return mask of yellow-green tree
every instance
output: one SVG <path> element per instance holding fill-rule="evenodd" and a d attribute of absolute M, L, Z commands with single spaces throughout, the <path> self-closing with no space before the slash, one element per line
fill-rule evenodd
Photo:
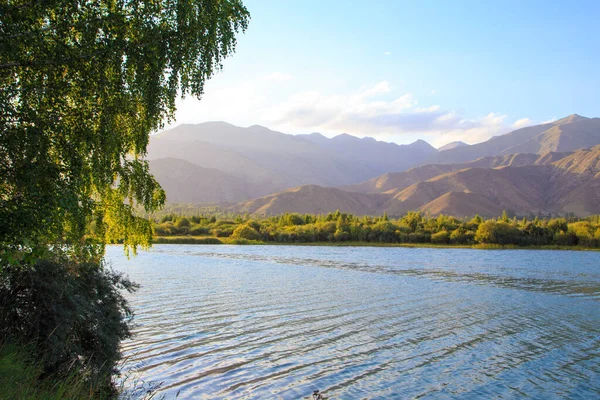
<path fill-rule="evenodd" d="M 240 0 L 100 0 L 96 1 L 70 0 L 37 1 L 8 0 L 0 3 L 0 221 L 0 257 L 4 260 L 27 257 L 32 260 L 47 254 L 48 248 L 68 250 L 68 254 L 84 259 L 101 255 L 105 241 L 123 240 L 126 246 L 148 245 L 151 237 L 151 225 L 145 220 L 135 216 L 134 207 L 138 203 L 149 212 L 164 203 L 164 193 L 149 172 L 147 163 L 143 160 L 150 132 L 159 128 L 174 115 L 176 96 L 182 95 L 202 96 L 205 81 L 221 68 L 223 58 L 235 50 L 235 33 L 246 29 L 249 15 Z M 96 221 L 93 241 L 85 231 L 90 220 Z"/>

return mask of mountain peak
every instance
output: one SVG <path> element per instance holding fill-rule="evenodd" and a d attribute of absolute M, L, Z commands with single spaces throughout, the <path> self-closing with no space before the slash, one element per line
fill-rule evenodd
<path fill-rule="evenodd" d="M 568 116 L 558 120 L 554 122 L 555 125 L 562 124 L 571 123 L 589 119 L 589 118 L 576 114 L 572 114 Z"/>
<path fill-rule="evenodd" d="M 335 140 L 348 140 L 359 139 L 356 137 L 346 133 L 343 133 L 338 135 L 333 138 Z"/>
<path fill-rule="evenodd" d="M 264 126 L 255 124 L 248 127 L 248 129 L 255 130 L 263 130 L 272 131 L 272 130 Z"/>
<path fill-rule="evenodd" d="M 414 142 L 409 144 L 408 146 L 415 148 L 425 148 L 430 149 L 430 148 L 435 150 L 435 148 L 430 144 L 426 141 L 421 139 L 419 139 Z"/>
<path fill-rule="evenodd" d="M 448 143 L 445 145 L 438 148 L 438 151 L 443 151 L 453 149 L 455 148 L 469 146 L 468 144 L 461 141 L 454 141 L 449 143 Z"/>

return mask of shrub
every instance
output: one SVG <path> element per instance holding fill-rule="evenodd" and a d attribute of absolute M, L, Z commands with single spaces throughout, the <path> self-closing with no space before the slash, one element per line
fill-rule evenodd
<path fill-rule="evenodd" d="M 578 239 L 576 234 L 572 232 L 562 232 L 554 235 L 554 243 L 559 246 L 576 246 L 578 243 Z"/>
<path fill-rule="evenodd" d="M 453 231 L 450 235 L 450 239 L 451 243 L 460 244 L 472 244 L 474 240 L 475 234 L 473 231 L 464 231 L 460 229 L 458 229 Z"/>
<path fill-rule="evenodd" d="M 448 231 L 444 230 L 443 230 L 431 235 L 431 242 L 434 243 L 441 244 L 445 244 L 449 243 L 450 239 L 450 235 Z"/>
<path fill-rule="evenodd" d="M 115 370 L 115 366 L 120 357 L 119 344 L 121 340 L 130 337 L 129 324 L 132 313 L 120 291 L 133 291 L 138 287 L 120 274 L 94 263 L 76 264 L 43 260 L 31 267 L 8 265 L 0 271 L 0 337 L 16 343 L 25 343 L 34 347 L 36 354 L 35 359 L 42 360 L 43 373 L 66 376 L 74 370 L 89 377 L 90 381 L 107 380 L 104 386 L 110 386 L 110 376 Z"/>
<path fill-rule="evenodd" d="M 232 237 L 233 237 L 237 239 L 258 240 L 260 239 L 260 235 L 256 230 L 251 227 L 247 225 L 239 225 L 233 232 Z"/>
<path fill-rule="evenodd" d="M 351 237 L 349 233 L 341 230 L 337 230 L 334 235 L 334 240 L 339 242 L 346 241 L 350 240 Z"/>
<path fill-rule="evenodd" d="M 228 228 L 215 228 L 210 230 L 210 233 L 217 237 L 228 237 L 232 235 L 233 231 L 234 230 L 230 227 L 226 227 Z"/>
<path fill-rule="evenodd" d="M 197 236 L 209 234 L 210 232 L 209 228 L 207 227 L 196 225 L 197 226 L 193 226 L 189 231 L 189 234 L 192 235 Z"/>
<path fill-rule="evenodd" d="M 480 224 L 475 236 L 475 240 L 482 243 L 506 245 L 511 244 L 520 244 L 522 240 L 521 230 L 505 222 L 499 222 L 488 220 L 481 224 Z"/>
<path fill-rule="evenodd" d="M 189 219 L 185 217 L 181 217 L 175 222 L 175 226 L 178 228 L 180 228 L 189 227 L 191 224 Z"/>
<path fill-rule="evenodd" d="M 576 235 L 578 245 L 588 247 L 594 247 L 598 245 L 597 241 L 594 237 L 595 231 L 594 226 L 588 221 L 579 221 L 568 225 L 568 232 Z"/>
<path fill-rule="evenodd" d="M 247 225 L 254 229 L 258 232 L 259 232 L 261 228 L 261 224 L 258 222 L 254 220 L 250 220 L 245 224 Z"/>

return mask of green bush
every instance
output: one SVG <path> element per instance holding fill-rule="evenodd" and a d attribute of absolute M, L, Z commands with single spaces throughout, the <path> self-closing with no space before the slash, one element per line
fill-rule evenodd
<path fill-rule="evenodd" d="M 251 227 L 247 225 L 239 225 L 233 232 L 232 237 L 238 239 L 258 240 L 260 239 L 260 235 L 256 230 Z"/>
<path fill-rule="evenodd" d="M 334 240 L 338 242 L 340 242 L 347 241 L 351 239 L 351 237 L 349 233 L 341 230 L 337 230 L 334 235 Z"/>
<path fill-rule="evenodd" d="M 206 227 L 195 225 L 189 230 L 189 234 L 195 236 L 206 235 L 210 233 L 210 231 L 208 227 Z"/>
<path fill-rule="evenodd" d="M 578 239 L 576 234 L 572 232 L 562 232 L 554 235 L 554 244 L 558 245 L 559 246 L 576 246 L 578 243 Z"/>
<path fill-rule="evenodd" d="M 479 225 L 479 227 L 475 235 L 475 240 L 480 243 L 506 245 L 512 244 L 516 245 L 521 244 L 522 240 L 523 240 L 521 232 L 518 228 L 502 221 L 498 222 L 492 220 L 488 220 Z"/>
<path fill-rule="evenodd" d="M 185 217 L 178 218 L 174 225 L 178 228 L 190 227 L 191 223 L 190 224 L 190 220 Z"/>
<path fill-rule="evenodd" d="M 0 271 L 0 337 L 15 343 L 23 343 L 33 347 L 36 360 L 41 360 L 44 373 L 49 375 L 68 376 L 74 369 L 97 385 L 100 379 L 103 387 L 110 387 L 110 378 L 120 357 L 119 344 L 121 340 L 130 337 L 129 322 L 132 315 L 121 290 L 133 291 L 138 287 L 120 274 L 94 263 L 76 264 L 42 260 L 31 267 L 7 265 Z"/>
<path fill-rule="evenodd" d="M 72 400 L 95 399 L 105 399 L 116 398 L 114 391 L 110 388 L 98 387 L 88 381 L 85 376 L 75 369 L 66 376 L 44 376 L 43 364 L 34 358 L 35 351 L 32 351 L 31 346 L 17 345 L 13 343 L 0 343 L 0 399 L 45 400 Z"/>
<path fill-rule="evenodd" d="M 451 243 L 460 244 L 472 244 L 474 241 L 475 236 L 475 232 L 469 230 L 465 231 L 461 230 L 462 229 L 458 229 L 453 231 L 450 235 L 450 239 Z"/>
<path fill-rule="evenodd" d="M 445 244 L 449 243 L 450 239 L 450 235 L 448 231 L 444 230 L 443 230 L 431 235 L 431 241 L 432 243 L 441 244 Z"/>
<path fill-rule="evenodd" d="M 217 237 L 227 237 L 231 236 L 233 232 L 233 228 L 229 227 L 225 228 L 215 228 L 210 230 L 210 233 Z"/>

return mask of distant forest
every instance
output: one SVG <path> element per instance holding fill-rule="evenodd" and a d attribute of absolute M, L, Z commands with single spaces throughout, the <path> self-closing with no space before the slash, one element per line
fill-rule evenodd
<path fill-rule="evenodd" d="M 337 211 L 323 215 L 288 213 L 276 216 L 262 217 L 247 215 L 230 215 L 210 213 L 187 216 L 172 213 L 163 215 L 154 221 L 153 227 L 157 242 L 188 243 L 335 243 L 426 244 L 495 247 L 493 246 L 542 246 L 600 248 L 600 216 L 559 218 L 540 217 L 528 218 L 511 217 L 505 212 L 498 218 L 485 219 L 479 216 L 471 218 L 459 218 L 443 215 L 433 217 L 417 212 L 410 212 L 398 218 L 391 218 L 385 215 L 375 217 L 354 215 Z"/>

